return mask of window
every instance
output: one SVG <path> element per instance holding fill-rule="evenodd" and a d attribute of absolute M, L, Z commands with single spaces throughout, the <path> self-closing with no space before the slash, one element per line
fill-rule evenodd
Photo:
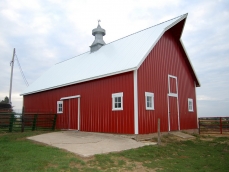
<path fill-rule="evenodd" d="M 146 92 L 145 93 L 145 98 L 146 110 L 154 110 L 154 93 Z"/>
<path fill-rule="evenodd" d="M 113 112 L 115 110 L 123 110 L 123 92 L 119 93 L 116 93 L 112 94 L 112 108 Z"/>
<path fill-rule="evenodd" d="M 57 101 L 57 113 L 63 113 L 63 101 Z"/>
<path fill-rule="evenodd" d="M 188 111 L 193 112 L 194 111 L 193 106 L 193 99 L 189 98 L 188 99 Z"/>

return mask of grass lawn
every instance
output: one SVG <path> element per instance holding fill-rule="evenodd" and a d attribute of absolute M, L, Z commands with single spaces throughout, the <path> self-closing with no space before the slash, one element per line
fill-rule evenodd
<path fill-rule="evenodd" d="M 57 148 L 35 143 L 26 139 L 26 137 L 44 133 L 46 133 L 41 131 L 33 131 L 35 132 L 13 133 L 0 133 L 0 171 L 8 172 L 13 171 L 20 171 L 24 172 L 29 171 L 215 171 L 229 171 L 229 137 L 197 136 L 195 140 L 180 140 L 174 136 L 168 135 L 163 136 L 162 141 L 162 146 L 146 146 L 141 148 L 129 150 L 118 153 L 112 153 L 104 155 L 96 155 L 90 158 L 82 158 L 76 155 Z"/>

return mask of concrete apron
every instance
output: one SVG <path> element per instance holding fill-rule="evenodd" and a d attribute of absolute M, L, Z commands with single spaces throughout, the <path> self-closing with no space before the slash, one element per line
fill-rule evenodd
<path fill-rule="evenodd" d="M 72 130 L 73 131 L 67 131 L 55 132 L 29 137 L 28 138 L 28 139 L 46 144 L 72 152 L 81 156 L 86 157 L 92 156 L 96 154 L 100 154 L 112 152 L 117 152 L 130 149 L 141 147 L 147 145 L 149 145 L 149 143 L 145 143 L 134 141 L 136 140 L 131 139 L 131 137 L 127 135 L 122 135 L 108 134 L 100 133 L 84 132 Z"/>

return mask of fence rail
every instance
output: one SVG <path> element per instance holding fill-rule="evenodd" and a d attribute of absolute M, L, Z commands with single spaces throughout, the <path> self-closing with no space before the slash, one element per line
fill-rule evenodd
<path fill-rule="evenodd" d="M 229 134 L 229 117 L 207 117 L 205 118 L 198 118 L 199 122 L 199 134 L 205 134 L 203 133 L 210 134 Z"/>
<path fill-rule="evenodd" d="M 56 120 L 57 118 L 57 114 L 43 113 L 24 113 L 20 115 L 19 115 L 15 113 L 0 113 L 0 131 L 8 131 L 10 132 L 15 131 L 19 131 L 24 132 L 24 130 L 33 130 L 31 131 L 38 130 L 55 130 Z"/>

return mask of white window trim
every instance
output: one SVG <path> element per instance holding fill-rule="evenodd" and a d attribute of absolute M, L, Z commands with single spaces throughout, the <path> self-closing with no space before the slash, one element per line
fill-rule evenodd
<path fill-rule="evenodd" d="M 123 109 L 123 92 L 119 92 L 121 93 L 113 93 L 112 96 L 112 111 L 124 110 Z M 115 108 L 115 98 L 117 97 L 121 97 L 121 108 Z"/>
<path fill-rule="evenodd" d="M 189 98 L 188 99 L 188 111 L 190 112 L 194 112 L 193 101 L 193 99 Z M 193 103 L 192 104 L 192 109 L 189 109 L 189 102 Z"/>
<path fill-rule="evenodd" d="M 145 92 L 145 104 L 146 110 L 154 110 L 154 93 L 149 92 Z M 147 107 L 147 97 L 152 97 L 152 107 Z"/>
<path fill-rule="evenodd" d="M 57 112 L 58 114 L 63 113 L 63 101 L 57 101 Z M 62 111 L 59 111 L 59 105 L 62 104 Z"/>
<path fill-rule="evenodd" d="M 168 75 L 168 91 L 169 91 L 168 95 L 174 97 L 178 97 L 178 90 L 177 81 L 177 77 L 176 76 Z M 172 93 L 170 89 L 170 78 L 172 78 L 176 80 L 176 93 Z"/>

